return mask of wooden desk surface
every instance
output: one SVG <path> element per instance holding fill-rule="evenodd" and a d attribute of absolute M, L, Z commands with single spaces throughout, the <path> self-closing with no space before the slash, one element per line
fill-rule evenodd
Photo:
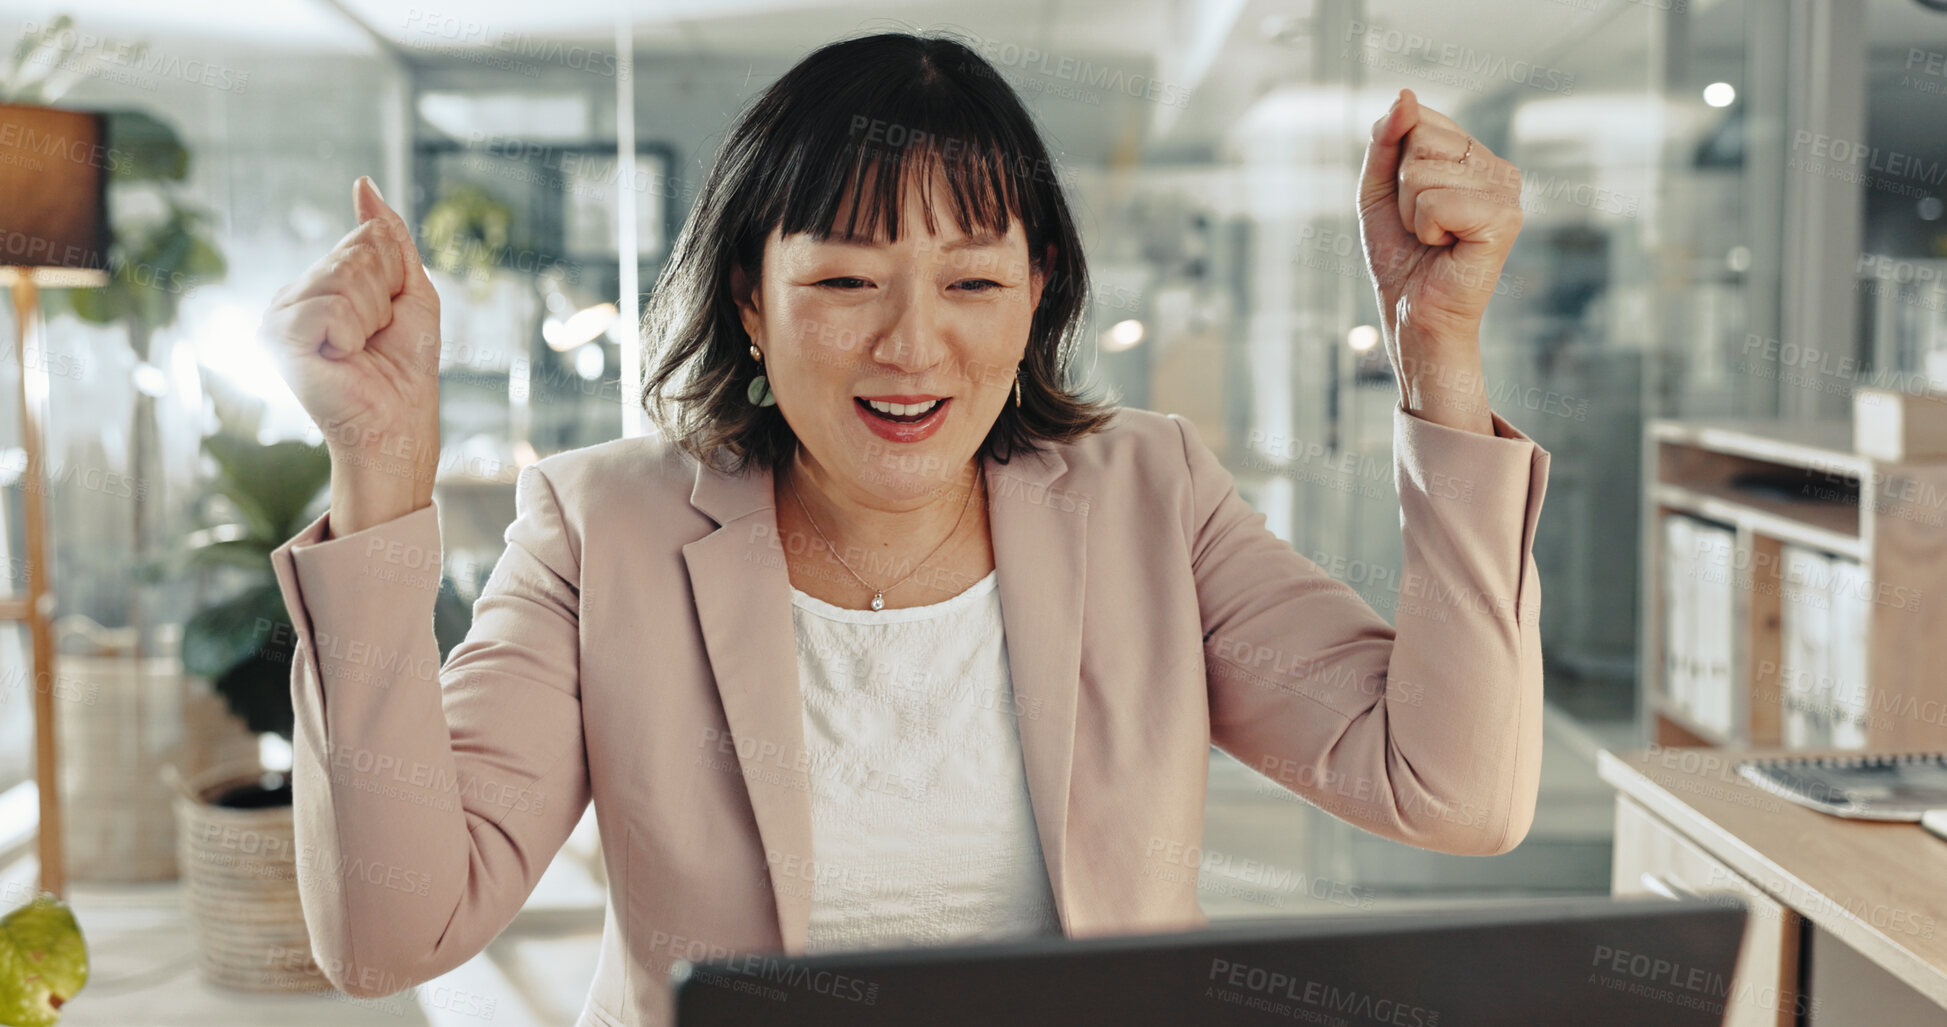
<path fill-rule="evenodd" d="M 1947 842 L 1913 824 L 1847 820 L 1797 806 L 1746 782 L 1732 767 L 1741 758 L 1782 753 L 1775 749 L 1735 750 L 1669 747 L 1620 753 L 1603 750 L 1597 759 L 1600 776 L 1768 894 L 1831 933 L 1937 1003 L 1947 1007 Z"/>

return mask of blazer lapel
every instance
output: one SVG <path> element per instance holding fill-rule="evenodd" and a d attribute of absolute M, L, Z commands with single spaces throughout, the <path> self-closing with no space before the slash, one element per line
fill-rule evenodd
<path fill-rule="evenodd" d="M 772 474 L 764 469 L 728 476 L 698 464 L 690 502 L 718 523 L 716 531 L 682 547 L 708 657 L 744 774 L 744 780 L 769 865 L 795 857 L 795 865 L 813 865 L 809 788 L 789 578 L 777 536 Z M 1067 845 L 1066 831 L 1076 724 L 1088 500 L 1054 485 L 1067 469 L 1057 446 L 1001 463 L 986 461 L 990 522 L 1012 686 L 1028 787 L 1044 859 L 1063 928 L 1073 933 L 1074 918 L 1064 881 Z M 792 955 L 805 951 L 811 903 L 808 888 L 780 886 L 773 880 L 782 947 Z"/>
<path fill-rule="evenodd" d="M 777 866 L 813 866 L 811 815 L 789 577 L 777 539 L 772 474 L 760 468 L 737 476 L 720 474 L 699 463 L 691 503 L 718 522 L 718 530 L 682 547 L 705 645 L 773 880 L 781 940 L 786 953 L 800 954 L 806 945 L 811 899 L 802 881 L 792 885 L 776 881 Z"/>
<path fill-rule="evenodd" d="M 1063 880 L 1067 862 L 1067 817 L 1076 728 L 1088 501 L 1056 484 L 1067 468 L 1057 446 L 1015 457 L 1006 466 L 990 460 L 986 463 L 991 532 L 1002 606 L 1004 634 L 1028 786 L 1043 855 L 1063 929 L 1073 935 L 1076 918 Z"/>

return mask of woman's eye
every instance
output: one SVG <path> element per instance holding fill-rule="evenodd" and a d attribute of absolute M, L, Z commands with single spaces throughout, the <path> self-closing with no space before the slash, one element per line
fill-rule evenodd
<path fill-rule="evenodd" d="M 970 280 L 956 284 L 974 286 L 986 286 L 986 288 L 972 289 L 966 291 L 983 292 L 991 291 L 1002 287 L 999 283 L 988 280 Z"/>
<path fill-rule="evenodd" d="M 864 280 L 856 277 L 847 276 L 823 280 L 818 284 L 849 291 L 859 285 L 867 284 Z M 834 285 L 834 283 L 854 283 L 852 284 L 842 284 Z"/>

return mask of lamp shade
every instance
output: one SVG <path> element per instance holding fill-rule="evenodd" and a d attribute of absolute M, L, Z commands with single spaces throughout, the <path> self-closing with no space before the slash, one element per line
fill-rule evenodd
<path fill-rule="evenodd" d="M 25 274 L 38 284 L 50 287 L 90 287 L 106 285 L 110 236 L 106 205 L 106 183 L 117 155 L 108 147 L 106 115 L 39 106 L 0 105 L 0 285 Z"/>

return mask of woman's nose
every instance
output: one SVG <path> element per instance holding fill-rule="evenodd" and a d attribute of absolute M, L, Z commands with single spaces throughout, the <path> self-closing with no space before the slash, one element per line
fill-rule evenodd
<path fill-rule="evenodd" d="M 947 352 L 947 346 L 935 318 L 932 299 L 922 295 L 923 289 L 908 291 L 905 298 L 897 301 L 900 305 L 889 328 L 872 349 L 871 355 L 877 361 L 908 373 L 923 373 L 942 361 Z"/>

